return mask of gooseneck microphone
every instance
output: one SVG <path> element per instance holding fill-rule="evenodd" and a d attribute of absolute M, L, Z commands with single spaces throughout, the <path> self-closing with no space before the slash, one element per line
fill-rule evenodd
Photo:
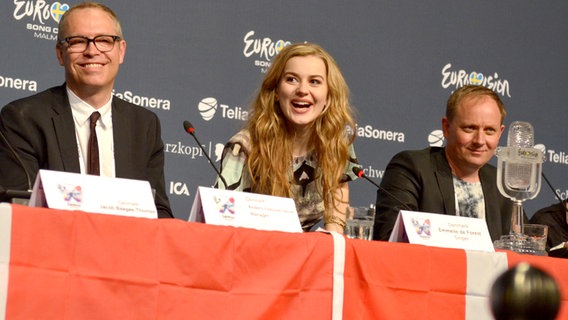
<path fill-rule="evenodd" d="M 395 196 L 394 195 L 383 188 L 382 188 L 376 183 L 372 180 L 366 175 L 365 176 L 364 170 L 360 167 L 353 167 L 352 169 L 353 173 L 359 177 L 359 178 L 363 178 L 373 184 L 378 190 L 383 192 L 392 199 L 396 200 L 402 207 L 403 208 L 409 211 L 415 211 L 410 208 L 403 202 L 400 200 Z"/>
<path fill-rule="evenodd" d="M 184 130 L 192 136 L 195 140 L 202 151 L 217 174 L 217 175 L 221 180 L 226 188 L 228 187 L 226 182 L 224 178 L 219 171 L 198 139 L 195 134 L 195 129 L 192 124 L 188 121 L 187 120 L 183 122 Z"/>
<path fill-rule="evenodd" d="M 546 183 L 552 191 L 557 199 L 559 200 L 562 205 L 563 201 L 559 194 L 558 194 L 556 190 L 552 185 L 547 177 L 545 176 L 544 171 L 541 174 Z"/>
<path fill-rule="evenodd" d="M 18 163 L 22 169 L 25 175 L 28 189 L 26 190 L 19 190 L 5 189 L 0 185 L 0 199 L 13 199 L 18 198 L 29 199 L 32 191 L 32 185 L 30 175 L 23 161 L 2 131 L 0 129 L 0 137 Z"/>

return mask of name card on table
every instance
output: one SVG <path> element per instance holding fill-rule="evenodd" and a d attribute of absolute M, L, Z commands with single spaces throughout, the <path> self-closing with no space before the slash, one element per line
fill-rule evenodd
<path fill-rule="evenodd" d="M 29 206 L 34 207 L 45 207 L 66 210 L 79 210 L 87 212 L 149 218 L 157 218 L 157 212 L 149 182 L 129 179 L 105 177 L 48 170 L 41 169 L 38 174 L 32 191 Z"/>
<path fill-rule="evenodd" d="M 202 187 L 198 187 L 188 221 L 193 222 L 203 222 L 209 224 L 226 226 L 243 227 L 251 228 L 261 230 L 294 232 L 302 232 L 301 226 L 293 199 L 252 193 Z"/>
<path fill-rule="evenodd" d="M 419 244 L 438 247 L 494 252 L 494 249 L 485 220 L 481 219 L 430 213 L 400 210 L 399 214 L 389 240 L 391 242 L 408 242 L 414 244 Z"/>

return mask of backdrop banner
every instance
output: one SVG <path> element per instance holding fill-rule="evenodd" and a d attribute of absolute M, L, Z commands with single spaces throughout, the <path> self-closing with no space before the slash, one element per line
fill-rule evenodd
<path fill-rule="evenodd" d="M 565 94 L 568 87 L 568 43 L 562 41 L 568 33 L 568 1 L 541 2 L 516 0 L 473 2 L 445 0 L 432 2 L 371 0 L 354 3 L 337 0 L 326 2 L 292 0 L 283 2 L 195 1 L 171 1 L 167 3 L 145 0 L 133 2 L 110 0 L 104 2 L 119 15 L 127 44 L 126 56 L 115 85 L 114 95 L 156 112 L 161 121 L 166 155 L 166 188 L 176 217 L 187 220 L 197 186 L 212 186 L 217 176 L 192 138 L 183 131 L 183 120 L 191 120 L 205 149 L 218 166 L 224 143 L 244 124 L 248 117 L 248 107 L 273 57 L 287 44 L 306 41 L 320 44 L 337 60 L 351 89 L 353 103 L 357 112 L 356 153 L 366 174 L 379 184 L 389 159 L 399 151 L 444 144 L 440 125 L 447 98 L 456 88 L 469 83 L 490 87 L 498 93 L 508 110 L 505 126 L 515 120 L 530 121 L 535 129 L 535 143 L 546 147 L 544 171 L 560 197 L 566 198 L 568 193 L 568 133 L 566 117 Z M 58 22 L 63 12 L 80 1 L 15 0 L 0 2 L 0 35 L 4 42 L 0 49 L 0 106 L 62 83 L 64 75 L 55 53 Z M 375 187 L 360 179 L 350 184 L 351 206 L 367 206 L 375 201 Z M 550 187 L 543 185 L 539 197 L 524 203 L 528 215 L 557 201 Z M 499 145 L 507 144 L 504 136 Z"/>

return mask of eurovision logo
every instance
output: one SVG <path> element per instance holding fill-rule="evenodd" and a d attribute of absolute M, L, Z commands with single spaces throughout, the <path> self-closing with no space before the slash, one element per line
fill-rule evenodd
<path fill-rule="evenodd" d="M 24 19 L 28 21 L 25 26 L 27 30 L 30 30 L 33 34 L 35 38 L 55 41 L 57 38 L 58 29 L 57 25 L 63 15 L 70 7 L 68 4 L 59 2 L 54 2 L 50 4 L 43 0 L 39 0 L 35 1 L 31 0 L 24 1 L 14 0 L 14 5 L 13 18 L 18 21 L 24 21 Z"/>
<path fill-rule="evenodd" d="M 271 64 L 272 58 L 280 52 L 285 47 L 292 43 L 289 41 L 280 39 L 274 40 L 268 37 L 259 38 L 255 36 L 255 30 L 250 30 L 245 35 L 243 39 L 244 44 L 243 55 L 247 58 L 254 60 L 254 66 L 260 69 L 261 73 L 266 73 Z"/>
<path fill-rule="evenodd" d="M 475 71 L 468 71 L 463 69 L 453 70 L 451 63 L 447 63 L 442 69 L 441 73 L 443 78 L 442 79 L 441 84 L 443 88 L 447 88 L 451 86 L 458 88 L 468 84 L 484 86 L 502 95 L 510 98 L 510 84 L 508 80 L 499 78 L 499 74 L 495 72 L 491 74 L 484 75 L 483 73 Z"/>

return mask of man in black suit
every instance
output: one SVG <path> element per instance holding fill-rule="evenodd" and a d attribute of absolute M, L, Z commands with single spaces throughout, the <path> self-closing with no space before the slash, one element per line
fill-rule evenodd
<path fill-rule="evenodd" d="M 5 106 L 0 113 L 0 130 L 6 139 L 0 139 L 0 185 L 6 188 L 25 190 L 30 187 L 24 170 L 11 151 L 10 146 L 20 156 L 32 182 L 40 169 L 45 169 L 79 173 L 87 173 L 87 167 L 94 167 L 94 172 L 104 176 L 147 180 L 155 191 L 155 202 L 159 217 L 173 217 L 165 189 L 163 144 L 159 119 L 153 112 L 112 96 L 114 81 L 125 55 L 126 45 L 117 16 L 112 10 L 102 4 L 86 2 L 69 9 L 60 20 L 56 51 L 58 60 L 65 70 L 65 85 L 51 88 L 36 95 L 15 101 Z M 98 112 L 95 129 L 98 143 L 100 166 L 88 164 L 88 145 L 90 133 L 89 120 L 94 112 Z"/>
<path fill-rule="evenodd" d="M 388 164 L 380 187 L 388 192 L 377 190 L 376 215 L 373 236 L 374 240 L 388 240 L 400 209 L 463 216 L 485 219 L 492 239 L 497 240 L 502 235 L 509 233 L 512 208 L 512 202 L 499 193 L 496 183 L 496 168 L 486 163 L 492 158 L 504 128 L 503 122 L 506 112 L 498 95 L 491 90 L 481 86 L 467 85 L 455 91 L 448 100 L 446 114 L 442 119 L 442 125 L 444 136 L 447 142 L 444 148 L 432 147 L 421 150 L 404 151 L 394 156 Z"/>
<path fill-rule="evenodd" d="M 549 226 L 547 240 L 547 249 L 555 248 L 555 250 L 562 249 L 563 257 L 568 257 L 568 219 L 568 199 L 566 199 L 561 201 L 561 203 L 557 203 L 541 209 L 536 212 L 530 219 L 530 223 L 535 224 L 543 224 Z M 552 254 L 553 249 L 549 255 L 554 256 L 559 256 Z"/>

